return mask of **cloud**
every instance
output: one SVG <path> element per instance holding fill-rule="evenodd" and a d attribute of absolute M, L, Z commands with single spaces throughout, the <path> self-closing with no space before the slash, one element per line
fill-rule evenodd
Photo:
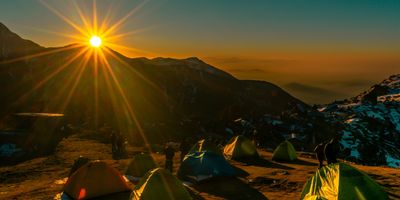
<path fill-rule="evenodd" d="M 304 84 L 295 82 L 293 82 L 283 86 L 285 89 L 289 91 L 289 93 L 297 97 L 307 103 L 312 104 L 318 104 L 329 103 L 336 99 L 342 99 L 349 96 L 349 95 L 342 92 L 323 88 Z"/>
<path fill-rule="evenodd" d="M 261 65 L 286 65 L 288 64 L 297 62 L 296 60 L 290 59 L 265 59 L 259 58 L 231 57 L 207 57 L 204 59 L 208 60 L 222 64 L 247 64 L 249 63 Z"/>
<path fill-rule="evenodd" d="M 229 69 L 230 72 L 235 73 L 266 73 L 267 71 L 267 70 L 256 68 L 236 68 L 232 69 Z"/>
<path fill-rule="evenodd" d="M 373 81 L 369 80 L 355 79 L 357 80 L 350 80 L 328 81 L 321 84 L 328 85 L 332 85 L 342 87 L 354 87 L 361 88 L 359 87 L 366 88 L 366 89 L 373 85 L 374 83 Z"/>

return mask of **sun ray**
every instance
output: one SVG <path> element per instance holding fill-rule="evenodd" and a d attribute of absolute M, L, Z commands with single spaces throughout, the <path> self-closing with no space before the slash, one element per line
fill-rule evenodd
<path fill-rule="evenodd" d="M 54 34 L 55 35 L 76 40 L 81 40 L 83 39 L 82 36 L 73 35 L 60 32 L 44 29 L 39 28 L 35 27 L 28 26 L 24 25 L 20 25 L 20 27 L 22 27 L 37 31 L 44 33 Z"/>
<path fill-rule="evenodd" d="M 134 8 L 127 14 L 118 21 L 115 23 L 110 27 L 103 33 L 103 36 L 106 37 L 112 33 L 113 33 L 131 16 L 140 10 L 148 1 L 149 0 L 143 0 L 139 5 Z"/>
<path fill-rule="evenodd" d="M 10 59 L 11 60 L 5 60 L 0 62 L 0 66 L 2 64 L 7 64 L 19 61 L 23 61 L 22 60 L 35 58 L 48 55 L 51 54 L 60 52 L 82 47 L 82 45 L 76 44 L 65 47 L 59 48 L 58 48 L 51 50 L 47 50 L 43 52 L 40 52 L 24 56 Z"/>
<path fill-rule="evenodd" d="M 82 11 L 78 5 L 75 0 L 72 1 L 73 5 L 77 11 L 79 16 L 82 21 L 84 25 L 88 30 L 89 31 L 93 29 L 93 28 L 90 24 L 88 20 L 87 18 L 86 20 L 86 18 Z M 92 33 L 91 33 L 89 34 L 94 34 Z"/>
<path fill-rule="evenodd" d="M 134 30 L 129 32 L 118 34 L 108 36 L 107 39 L 109 41 L 113 41 L 126 37 L 140 33 L 157 28 L 158 26 L 153 25 L 155 26 L 150 26 L 139 29 Z"/>
<path fill-rule="evenodd" d="M 134 68 L 119 57 L 113 52 L 110 50 L 106 48 L 104 48 L 105 51 L 114 58 L 122 64 L 126 66 L 127 68 L 128 69 L 133 72 L 143 80 L 147 83 L 151 85 L 152 87 L 156 89 L 160 92 L 161 92 L 161 89 L 155 84 L 151 81 L 145 77 L 139 72 L 134 69 Z"/>
<path fill-rule="evenodd" d="M 96 130 L 98 128 L 98 124 L 99 104 L 99 96 L 98 79 L 98 53 L 102 51 L 94 51 L 93 59 L 94 61 L 94 68 L 93 72 L 94 80 L 94 86 L 95 100 L 94 104 L 95 112 L 95 126 Z"/>
<path fill-rule="evenodd" d="M 112 1 L 110 6 L 109 6 L 104 18 L 103 17 L 102 22 L 100 26 L 99 31 L 100 34 L 104 33 L 105 29 L 107 28 L 107 24 L 111 21 L 111 15 L 113 10 L 115 6 L 115 1 Z"/>
<path fill-rule="evenodd" d="M 144 133 L 142 128 L 132 108 L 127 98 L 123 89 L 122 88 L 120 83 L 116 77 L 112 69 L 112 68 L 102 52 L 99 52 L 102 54 L 101 58 L 103 58 L 105 65 L 106 70 L 108 71 L 117 88 L 119 93 L 123 99 L 124 102 L 126 107 L 127 107 L 129 115 L 133 120 L 139 132 L 139 133 L 143 139 L 146 148 L 148 148 L 148 151 L 151 152 L 151 148 L 149 148 L 149 143 L 147 138 Z"/>
<path fill-rule="evenodd" d="M 62 105 L 61 106 L 61 110 L 65 110 L 65 109 L 68 105 L 77 87 L 86 68 L 85 66 L 87 65 L 90 58 L 90 56 L 85 56 L 83 60 L 81 62 L 77 69 L 79 70 L 75 80 L 69 92 Z M 90 55 L 92 50 L 88 51 L 85 53 Z M 73 77 L 75 76 L 70 76 Z"/>
<path fill-rule="evenodd" d="M 97 7 L 96 0 L 91 1 L 93 2 L 93 20 L 92 24 L 93 22 L 92 28 L 93 26 L 93 33 L 94 35 L 98 35 L 97 19 Z"/>
<path fill-rule="evenodd" d="M 51 11 L 59 17 L 65 22 L 78 31 L 82 34 L 88 37 L 89 37 L 88 32 L 83 29 L 69 19 L 63 15 L 56 9 L 51 6 L 44 0 L 39 0 L 39 2 L 43 4 L 45 6 Z"/>
<path fill-rule="evenodd" d="M 63 64 L 63 65 L 59 67 L 54 71 L 47 76 L 42 80 L 35 85 L 34 86 L 31 90 L 27 92 L 16 101 L 15 100 L 15 104 L 17 104 L 25 99 L 35 91 L 42 87 L 46 83 L 62 71 L 67 67 L 80 56 L 88 49 L 86 48 L 82 49 L 79 52 L 68 59 L 68 61 Z"/>
<path fill-rule="evenodd" d="M 64 71 L 68 71 L 73 78 L 63 76 L 59 76 L 65 83 L 59 92 L 58 98 L 62 99 L 60 103 L 55 102 L 56 106 L 60 106 L 61 110 L 65 110 L 82 82 L 82 78 L 91 75 L 90 82 L 90 93 L 94 94 L 90 103 L 94 103 L 93 107 L 90 105 L 89 111 L 94 119 L 94 128 L 99 128 L 99 123 L 102 118 L 102 113 L 99 106 L 104 102 L 111 102 L 111 109 L 119 114 L 116 117 L 120 126 L 125 125 L 128 130 L 131 130 L 129 124 L 136 128 L 140 136 L 143 140 L 146 146 L 150 151 L 148 138 L 146 136 L 137 117 L 134 106 L 131 101 L 133 97 L 124 90 L 123 79 L 119 79 L 119 74 L 111 66 L 109 59 L 115 60 L 124 71 L 136 76 L 139 80 L 143 80 L 146 84 L 153 88 L 155 92 L 164 93 L 159 87 L 129 64 L 127 59 L 110 49 L 125 50 L 142 54 L 147 53 L 151 53 L 136 48 L 124 46 L 117 43 L 119 39 L 126 37 L 155 28 L 156 26 L 147 27 L 124 33 L 118 33 L 119 30 L 127 20 L 141 9 L 149 0 L 144 0 L 136 4 L 134 8 L 124 15 L 114 23 L 110 22 L 115 20 L 112 17 L 114 3 L 109 7 L 105 16 L 99 18 L 98 14 L 102 12 L 98 10 L 97 0 L 92 0 L 91 8 L 92 12 L 87 12 L 81 9 L 79 2 L 73 0 L 73 4 L 79 17 L 77 22 L 73 21 L 62 14 L 59 10 L 54 8 L 44 0 L 38 0 L 52 12 L 77 31 L 82 34 L 82 37 L 70 36 L 73 38 L 80 41 L 80 46 L 85 45 L 84 49 L 67 59 L 67 62 L 53 71 L 47 76 L 33 87 L 24 97 L 28 96 L 31 92 L 39 89 L 58 74 Z M 84 55 L 84 58 L 80 62 L 76 64 L 77 67 L 70 70 L 63 70 L 70 65 L 78 58 Z M 91 66 L 91 72 L 85 72 L 87 65 Z M 104 86 L 108 89 L 99 88 Z M 89 13 L 93 16 L 86 15 Z M 54 34 L 59 34 L 55 31 Z"/>
<path fill-rule="evenodd" d="M 150 52 L 140 49 L 126 46 L 117 44 L 115 43 L 111 43 L 107 42 L 106 41 L 105 46 L 112 49 L 116 49 L 125 51 L 137 53 L 142 54 L 155 54 L 152 52 Z"/>

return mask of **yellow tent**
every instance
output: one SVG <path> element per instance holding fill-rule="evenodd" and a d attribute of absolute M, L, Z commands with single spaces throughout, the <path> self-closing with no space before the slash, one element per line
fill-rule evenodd
<path fill-rule="evenodd" d="M 179 180 L 168 171 L 162 168 L 158 168 L 148 172 L 140 181 L 134 188 L 131 194 L 130 200 L 155 200 L 159 199 L 166 200 L 188 200 L 192 199 L 188 192 Z"/>
<path fill-rule="evenodd" d="M 86 164 L 81 167 L 70 176 L 67 181 L 64 187 L 64 192 L 71 197 L 75 199 L 86 199 L 90 198 L 99 197 L 105 195 L 116 193 L 130 190 L 128 186 L 121 175 L 117 170 L 106 163 L 102 161 L 94 161 Z"/>
<path fill-rule="evenodd" d="M 274 151 L 273 153 L 272 160 L 281 161 L 292 161 L 297 159 L 297 156 L 296 151 L 294 147 L 290 142 L 286 140 L 279 145 L 278 146 Z"/>
<path fill-rule="evenodd" d="M 148 171 L 152 169 L 157 168 L 157 165 L 153 158 L 148 154 L 144 153 L 140 153 L 135 155 L 129 164 L 125 174 L 128 175 L 135 177 L 141 177 L 145 175 Z"/>
<path fill-rule="evenodd" d="M 257 150 L 255 146 L 250 140 L 243 136 L 237 136 L 233 138 L 232 138 L 225 147 L 224 150 L 224 155 L 229 159 L 242 159 L 255 158 L 259 157 Z"/>
<path fill-rule="evenodd" d="M 336 163 L 321 168 L 310 178 L 308 180 L 303 189 L 301 196 L 301 200 L 317 200 L 321 199 L 338 200 L 345 200 L 349 199 L 354 200 L 362 200 L 389 199 L 384 189 L 366 174 L 351 166 L 343 163 Z"/>

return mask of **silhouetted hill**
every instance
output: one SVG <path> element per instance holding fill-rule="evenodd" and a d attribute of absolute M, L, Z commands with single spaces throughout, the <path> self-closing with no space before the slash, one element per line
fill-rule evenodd
<path fill-rule="evenodd" d="M 0 23 L 0 61 L 9 58 L 31 54 L 38 51 L 43 50 L 44 48 L 37 44 L 29 40 L 22 39 L 21 37 L 14 33 L 9 30 L 4 24 Z"/>

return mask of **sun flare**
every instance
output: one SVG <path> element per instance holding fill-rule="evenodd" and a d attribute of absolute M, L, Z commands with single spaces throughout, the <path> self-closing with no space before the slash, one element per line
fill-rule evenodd
<path fill-rule="evenodd" d="M 102 43 L 102 39 L 100 37 L 96 36 L 92 36 L 90 39 L 90 41 L 89 41 L 91 46 L 96 47 L 100 47 Z"/>

